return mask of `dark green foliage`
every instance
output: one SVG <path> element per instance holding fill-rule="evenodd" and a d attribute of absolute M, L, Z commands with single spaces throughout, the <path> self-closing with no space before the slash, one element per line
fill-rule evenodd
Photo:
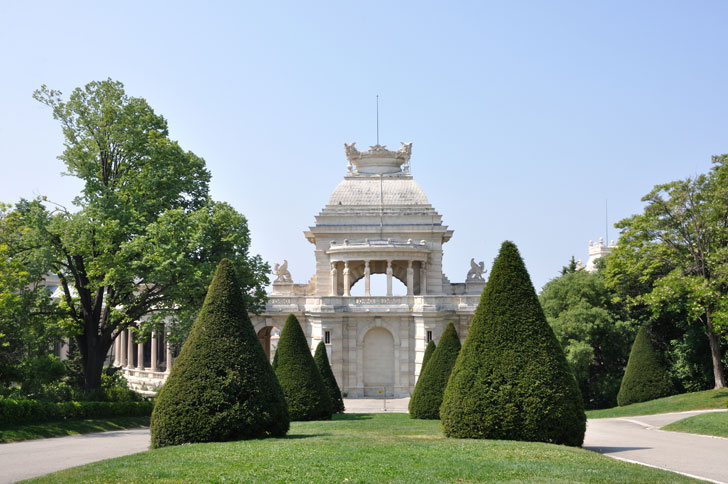
<path fill-rule="evenodd" d="M 199 314 L 165 384 L 159 392 L 151 421 L 151 440 L 154 448 L 191 442 L 222 441 L 285 435 L 289 427 L 289 417 L 281 388 L 253 329 L 231 262 L 225 258 L 219 265 Z"/>
<path fill-rule="evenodd" d="M 286 320 L 281 333 L 275 357 L 277 361 L 275 371 L 284 393 L 290 416 L 292 421 L 317 420 L 330 419 L 332 415 L 332 403 L 320 373 L 312 356 L 305 336 L 295 315 L 291 314 Z"/>
<path fill-rule="evenodd" d="M 443 393 L 460 350 L 461 344 L 454 326 L 450 321 L 443 333 L 440 342 L 424 370 L 420 375 L 411 398 L 409 405 L 410 417 L 421 419 L 440 419 L 440 409 L 443 399 Z"/>
<path fill-rule="evenodd" d="M 95 418 L 149 416 L 152 412 L 153 403 L 149 401 L 101 402 L 81 401 L 54 402 L 22 399 L 0 399 L 0 427 L 3 427 L 63 420 L 68 419 L 88 419 Z"/>
<path fill-rule="evenodd" d="M 546 320 L 525 266 L 516 247 L 512 242 L 505 241 L 494 264 L 462 349 L 454 367 L 445 391 L 440 414 L 445 435 L 449 437 L 503 439 L 546 442 L 578 446 L 583 442 L 586 418 L 581 394 L 561 348 Z"/>
<path fill-rule="evenodd" d="M 345 409 L 343 400 L 340 389 L 330 366 L 324 342 L 322 340 L 317 347 L 314 356 L 314 360 L 318 368 L 329 396 L 332 406 L 333 413 L 343 413 Z"/>
<path fill-rule="evenodd" d="M 436 348 L 436 344 L 434 340 L 430 340 L 427 345 L 424 353 L 422 363 L 420 369 L 420 375 L 422 375 L 426 366 L 430 359 Z"/>
<path fill-rule="evenodd" d="M 651 340 L 651 336 L 647 326 L 641 326 L 633 344 L 617 398 L 619 406 L 651 400 L 673 394 L 674 388 L 668 376 L 667 372 L 656 351 Z"/>

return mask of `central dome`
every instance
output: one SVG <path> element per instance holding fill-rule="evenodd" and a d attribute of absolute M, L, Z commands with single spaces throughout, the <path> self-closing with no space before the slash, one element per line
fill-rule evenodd
<path fill-rule="evenodd" d="M 378 177 L 347 177 L 334 189 L 328 205 L 355 205 L 362 206 L 399 205 L 429 205 L 426 195 L 420 186 L 412 178 Z"/>

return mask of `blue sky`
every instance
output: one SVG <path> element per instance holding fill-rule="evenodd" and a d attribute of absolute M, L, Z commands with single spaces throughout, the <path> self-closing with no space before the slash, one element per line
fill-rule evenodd
<path fill-rule="evenodd" d="M 610 239 L 617 235 L 611 224 L 642 209 L 641 199 L 654 185 L 708 171 L 712 154 L 728 153 L 728 38 L 725 34 L 728 3 L 716 1 L 506 2 L 240 2 L 0 2 L 0 165 L 0 201 L 11 202 L 41 194 L 67 205 L 81 187 L 77 180 L 59 176 L 64 165 L 55 158 L 63 149 L 60 128 L 47 108 L 32 100 L 32 91 L 43 84 L 66 93 L 91 81 L 110 77 L 123 82 L 129 95 L 143 97 L 169 121 L 171 135 L 185 148 L 205 158 L 212 173 L 212 196 L 230 203 L 249 218 L 254 250 L 272 263 L 287 259 L 295 282 L 307 282 L 314 270 L 313 247 L 302 237 L 346 171 L 343 143 L 356 141 L 360 148 L 375 143 L 375 95 L 380 94 L 380 142 L 396 148 L 400 141 L 413 141 L 412 173 L 455 235 L 445 247 L 444 270 L 452 282 L 464 281 L 471 256 L 491 264 L 503 239 L 517 243 L 538 290 L 573 256 L 586 260 L 587 242 L 605 235 L 605 199 L 609 200 Z"/>

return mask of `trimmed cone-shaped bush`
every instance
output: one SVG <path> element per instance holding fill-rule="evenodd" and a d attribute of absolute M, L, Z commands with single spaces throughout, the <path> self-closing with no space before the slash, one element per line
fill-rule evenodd
<path fill-rule="evenodd" d="M 586 420 L 581 394 L 561 347 L 547 322 L 520 254 L 513 242 L 505 241 L 495 261 L 470 328 L 447 385 L 440 414 L 445 435 L 449 437 L 501 439 L 544 442 L 580 446 L 583 441 Z"/>
<path fill-rule="evenodd" d="M 295 315 L 291 314 L 286 320 L 280 336 L 276 354 L 276 374 L 283 390 L 291 420 L 296 421 L 319 420 L 330 419 L 332 415 L 332 404 L 320 373 L 312 356 L 303 331 Z"/>
<path fill-rule="evenodd" d="M 230 261 L 224 259 L 219 265 L 209 288 L 202 308 L 166 382 L 158 394 L 151 419 L 151 442 L 153 448 L 193 442 L 225 441 L 285 435 L 289 428 L 289 417 L 283 392 L 261 346 L 248 316 L 247 309 Z"/>
<path fill-rule="evenodd" d="M 435 344 L 434 340 L 430 340 L 427 345 L 424 353 L 422 363 L 420 369 L 420 376 L 424 373 L 425 368 L 436 348 L 436 344 Z"/>
<path fill-rule="evenodd" d="M 646 401 L 674 394 L 674 388 L 664 367 L 661 363 L 652 342 L 650 333 L 646 326 L 641 326 L 633 344 L 625 372 L 623 376 L 617 399 L 619 406 Z"/>
<path fill-rule="evenodd" d="M 409 404 L 410 417 L 421 419 L 440 419 L 440 409 L 443 399 L 443 394 L 453 367 L 459 353 L 461 346 L 456 330 L 452 322 L 450 322 L 443 333 L 439 343 L 436 348 L 424 371 L 420 374 Z"/>
<path fill-rule="evenodd" d="M 324 342 L 322 340 L 317 347 L 314 356 L 314 360 L 318 368 L 329 396 L 332 406 L 333 413 L 343 413 L 345 409 L 343 400 L 340 389 L 338 385 L 330 365 Z"/>

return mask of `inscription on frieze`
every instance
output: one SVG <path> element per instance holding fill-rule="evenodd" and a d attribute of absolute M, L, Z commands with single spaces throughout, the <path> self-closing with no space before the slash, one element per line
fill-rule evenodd
<path fill-rule="evenodd" d="M 362 297 L 360 298 L 355 298 L 354 303 L 358 305 L 384 305 L 401 304 L 401 298 L 397 297 Z"/>

